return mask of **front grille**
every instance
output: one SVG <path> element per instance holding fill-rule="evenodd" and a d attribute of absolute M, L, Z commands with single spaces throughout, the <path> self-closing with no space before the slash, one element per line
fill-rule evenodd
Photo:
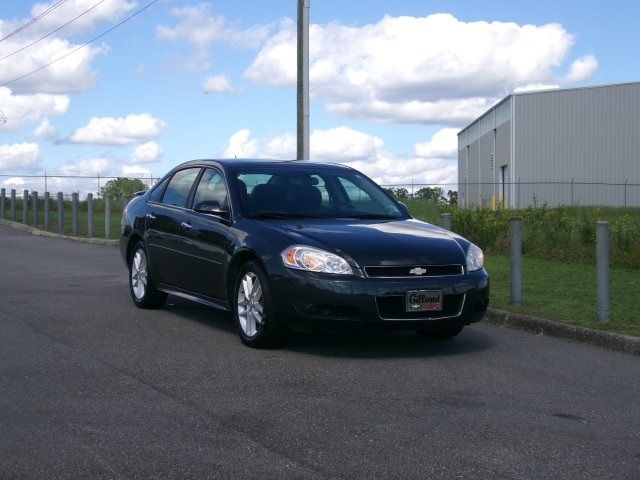
<path fill-rule="evenodd" d="M 406 311 L 406 295 L 379 296 L 375 298 L 379 314 L 382 319 L 424 319 L 456 316 L 462 309 L 464 298 L 464 294 L 447 294 L 443 296 L 443 309 L 440 311 L 432 311 L 410 312 Z"/>
<path fill-rule="evenodd" d="M 464 273 L 463 266 L 459 264 L 452 264 L 450 265 L 420 265 L 398 266 L 369 266 L 365 267 L 366 274 L 370 277 L 426 277 L 437 276 L 460 275 Z M 420 275 L 417 275 L 414 269 L 420 269 Z M 410 273 L 413 269 L 415 273 Z"/>

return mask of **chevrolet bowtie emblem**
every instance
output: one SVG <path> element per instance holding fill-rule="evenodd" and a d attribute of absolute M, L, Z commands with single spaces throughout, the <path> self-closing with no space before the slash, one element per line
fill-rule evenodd
<path fill-rule="evenodd" d="M 414 275 L 422 275 L 426 273 L 427 271 L 427 270 L 420 267 L 414 267 L 416 268 L 412 268 L 409 272 L 409 274 Z"/>

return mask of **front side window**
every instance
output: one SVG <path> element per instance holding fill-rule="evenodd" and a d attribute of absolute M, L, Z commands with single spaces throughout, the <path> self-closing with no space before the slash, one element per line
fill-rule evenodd
<path fill-rule="evenodd" d="M 221 173 L 214 169 L 207 168 L 203 174 L 198 185 L 194 198 L 193 204 L 193 208 L 196 209 L 200 208 L 205 205 L 210 205 L 214 202 L 217 202 L 219 208 L 226 208 L 227 204 L 227 189 Z"/>
<path fill-rule="evenodd" d="M 169 182 L 163 196 L 162 203 L 175 206 L 186 208 L 189 195 L 194 182 L 200 172 L 200 168 L 188 168 L 175 173 Z"/>

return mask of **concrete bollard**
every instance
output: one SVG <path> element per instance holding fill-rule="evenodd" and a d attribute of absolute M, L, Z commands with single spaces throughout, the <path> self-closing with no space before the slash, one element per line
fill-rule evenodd
<path fill-rule="evenodd" d="M 88 192 L 87 197 L 87 237 L 94 237 L 94 227 L 93 194 Z"/>
<path fill-rule="evenodd" d="M 34 191 L 32 194 L 33 219 L 33 223 L 32 223 L 34 228 L 38 228 L 39 224 L 38 220 L 39 212 L 39 201 L 38 192 Z"/>
<path fill-rule="evenodd" d="M 72 234 L 77 236 L 78 232 L 78 200 L 79 200 L 77 192 L 73 192 L 72 195 Z"/>
<path fill-rule="evenodd" d="M 605 221 L 597 221 L 596 238 L 597 287 L 597 315 L 599 323 L 608 323 L 610 315 L 610 231 L 609 222 Z"/>
<path fill-rule="evenodd" d="M 442 213 L 441 216 L 441 223 L 443 228 L 450 231 L 452 230 L 452 215 L 449 213 Z"/>
<path fill-rule="evenodd" d="M 3 187 L 1 190 L 0 188 L 0 218 L 4 220 L 5 212 L 5 201 L 6 191 Z"/>
<path fill-rule="evenodd" d="M 27 226 L 28 220 L 28 207 L 29 191 L 27 190 L 23 190 L 23 218 L 22 223 Z"/>
<path fill-rule="evenodd" d="M 511 304 L 518 306 L 522 306 L 522 217 L 513 217 L 511 220 L 511 240 L 510 263 L 510 296 Z"/>
<path fill-rule="evenodd" d="M 58 191 L 57 196 L 57 214 L 58 234 L 64 234 L 64 208 L 63 193 Z"/>
<path fill-rule="evenodd" d="M 45 191 L 44 196 L 44 228 L 47 232 L 48 231 L 50 227 L 50 193 Z"/>
<path fill-rule="evenodd" d="M 111 237 L 111 201 L 110 197 L 106 196 L 104 197 L 105 207 L 105 223 L 104 227 L 105 234 L 105 238 L 108 239 Z"/>
<path fill-rule="evenodd" d="M 10 202 L 11 220 L 14 221 L 16 220 L 16 191 L 15 189 L 11 189 L 10 196 Z"/>

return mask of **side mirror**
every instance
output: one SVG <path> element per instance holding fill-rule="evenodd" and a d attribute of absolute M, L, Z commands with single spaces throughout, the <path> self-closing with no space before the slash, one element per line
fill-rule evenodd
<path fill-rule="evenodd" d="M 228 211 L 222 208 L 217 200 L 208 200 L 200 202 L 194 206 L 194 210 L 199 213 L 210 214 L 219 216 L 224 217 L 228 217 Z"/>

